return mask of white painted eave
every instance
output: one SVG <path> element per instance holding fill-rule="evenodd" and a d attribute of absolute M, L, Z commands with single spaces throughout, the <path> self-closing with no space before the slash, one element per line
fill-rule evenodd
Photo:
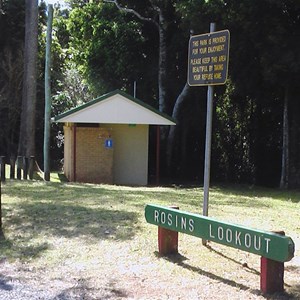
<path fill-rule="evenodd" d="M 94 123 L 117 124 L 137 124 L 160 125 L 176 125 L 174 121 L 169 117 L 165 117 L 160 113 L 154 109 L 150 109 L 145 105 L 141 105 L 135 101 L 132 100 L 119 93 L 116 93 L 100 101 L 95 101 L 90 105 L 84 105 L 54 118 L 54 122 L 67 123 Z"/>

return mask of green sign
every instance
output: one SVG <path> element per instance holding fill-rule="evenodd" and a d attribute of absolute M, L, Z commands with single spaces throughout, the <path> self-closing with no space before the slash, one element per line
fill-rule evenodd
<path fill-rule="evenodd" d="M 158 205 L 154 205 L 148 204 L 145 209 L 145 217 L 147 222 L 171 230 L 184 233 L 239 249 L 265 257 L 276 261 L 283 262 L 291 260 L 294 255 L 294 242 L 290 237 L 264 231 L 252 229 L 237 225 L 218 221 L 211 218 L 199 215 L 170 208 L 163 207 Z"/>
<path fill-rule="evenodd" d="M 188 68 L 188 85 L 193 86 L 216 85 L 225 84 L 228 72 L 229 52 L 229 45 L 230 35 L 228 30 L 219 31 L 205 34 L 192 36 L 189 41 Z"/>

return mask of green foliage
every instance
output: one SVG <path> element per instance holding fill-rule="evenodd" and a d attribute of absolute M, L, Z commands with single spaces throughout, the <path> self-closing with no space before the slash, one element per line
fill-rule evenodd
<path fill-rule="evenodd" d="M 101 3 L 90 3 L 81 8 L 76 8 L 71 11 L 68 26 L 71 36 L 70 43 L 75 60 L 80 69 L 94 86 L 95 90 L 101 92 L 118 88 L 128 88 L 134 80 L 140 77 L 143 72 L 140 66 L 144 65 L 144 56 L 142 44 L 143 38 L 141 30 L 141 24 L 131 19 L 125 14 L 120 13 L 115 7 L 108 4 L 105 4 Z"/>
<path fill-rule="evenodd" d="M 166 83 L 167 111 L 171 113 L 176 99 L 186 81 L 188 41 L 191 29 L 196 34 L 206 33 L 209 29 L 209 22 L 217 22 L 217 30 L 229 29 L 231 35 L 229 69 L 230 79 L 225 86 L 215 88 L 214 135 L 212 149 L 212 179 L 221 181 L 248 182 L 267 185 L 278 185 L 281 165 L 283 100 L 287 90 L 291 90 L 289 101 L 291 178 L 295 187 L 300 185 L 300 164 L 297 154 L 300 150 L 299 113 L 298 101 L 300 72 L 300 41 L 299 36 L 300 8 L 299 1 L 293 0 L 274 1 L 270 0 L 236 0 L 228 1 L 220 0 L 142 1 L 120 1 L 121 5 L 135 9 L 144 16 L 158 18 L 151 4 L 159 4 L 164 12 L 167 41 L 167 78 Z M 56 115 L 106 92 L 117 88 L 132 93 L 134 81 L 137 81 L 137 97 L 156 107 L 158 68 L 158 32 L 153 23 L 142 21 L 134 15 L 118 10 L 114 4 L 102 1 L 68 0 L 70 10 L 56 6 L 53 27 L 52 62 L 52 115 Z M 16 0 L 2 0 L 0 19 L 0 117 L 1 121 L 0 144 L 0 154 L 10 155 L 16 152 L 19 132 L 24 33 L 24 2 Z M 180 112 L 178 128 L 179 135 L 175 143 L 175 155 L 171 173 L 185 180 L 201 180 L 203 172 L 205 130 L 206 88 L 192 88 Z M 38 100 L 37 113 L 37 140 L 42 140 L 44 103 L 44 70 L 46 3 L 40 2 L 40 15 Z M 52 136 L 56 136 L 58 128 L 54 124 Z M 38 143 L 37 154 L 42 153 Z"/>
<path fill-rule="evenodd" d="M 246 129 L 251 128 L 255 106 L 255 102 L 248 98 L 246 101 L 237 101 L 234 83 L 229 79 L 226 84 L 226 88 L 225 92 L 219 95 L 216 105 L 215 128 L 213 145 L 214 143 L 214 150 L 215 160 L 213 160 L 214 169 L 216 173 L 216 178 L 232 182 L 251 182 L 254 177 L 254 164 L 253 157 L 251 152 L 252 148 L 251 141 L 251 132 Z"/>

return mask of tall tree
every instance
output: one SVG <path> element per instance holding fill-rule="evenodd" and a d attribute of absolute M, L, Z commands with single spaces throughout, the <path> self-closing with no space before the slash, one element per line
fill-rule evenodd
<path fill-rule="evenodd" d="M 162 112 L 166 112 L 167 105 L 166 102 L 166 92 L 167 88 L 166 84 L 167 78 L 167 36 L 168 24 L 166 16 L 168 9 L 172 4 L 170 0 L 168 1 L 149 1 L 147 9 L 149 16 L 145 16 L 140 13 L 136 10 L 130 7 L 126 7 L 119 4 L 118 0 L 107 0 L 104 2 L 111 2 L 115 4 L 118 9 L 124 12 L 132 14 L 136 16 L 140 20 L 152 23 L 158 31 L 159 37 L 159 48 L 158 59 L 159 63 L 158 68 L 158 86 L 159 110 Z"/>
<path fill-rule="evenodd" d="M 24 72 L 23 79 L 22 102 L 22 108 L 20 130 L 18 154 L 28 157 L 35 155 L 35 131 L 36 109 L 37 74 L 38 37 L 38 0 L 26 0 L 25 5 L 25 36 L 24 59 Z"/>
<path fill-rule="evenodd" d="M 288 87 L 285 91 L 284 101 L 283 116 L 282 138 L 282 156 L 281 173 L 280 184 L 280 188 L 286 188 L 288 187 L 289 179 L 289 129 L 288 114 L 289 110 L 288 109 L 289 95 L 289 91 Z"/>
<path fill-rule="evenodd" d="M 1 122 L 0 141 L 0 151 L 1 155 L 10 156 L 8 155 L 15 156 L 17 151 L 19 130 L 19 116 L 20 112 L 22 84 L 23 64 L 23 48 L 24 38 L 23 34 L 24 30 L 24 1 L 12 0 L 10 1 L 2 1 L 0 12 L 0 74 L 0 118 Z"/>

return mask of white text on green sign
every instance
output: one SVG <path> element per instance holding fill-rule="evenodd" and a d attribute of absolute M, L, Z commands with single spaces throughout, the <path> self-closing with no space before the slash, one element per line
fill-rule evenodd
<path fill-rule="evenodd" d="M 290 237 L 264 231 L 252 229 L 237 225 L 219 221 L 203 216 L 157 205 L 147 205 L 145 209 L 145 215 L 147 222 L 162 227 L 191 235 L 239 249 L 281 262 L 288 261 L 294 256 L 294 243 Z"/>

